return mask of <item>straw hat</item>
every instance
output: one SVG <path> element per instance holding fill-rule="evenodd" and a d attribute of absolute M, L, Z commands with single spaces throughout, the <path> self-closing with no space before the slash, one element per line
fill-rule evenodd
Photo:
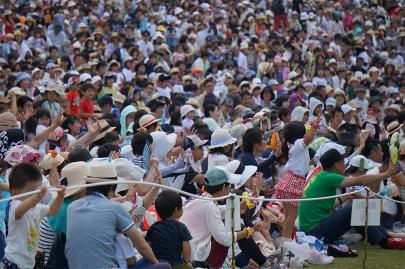
<path fill-rule="evenodd" d="M 115 127 L 111 127 L 106 120 L 101 120 L 99 121 L 100 127 L 101 128 L 99 132 L 99 133 L 93 141 L 94 142 L 99 140 L 103 138 L 104 138 L 107 133 L 111 132 L 117 128 Z"/>
<path fill-rule="evenodd" d="M 4 131 L 8 129 L 12 129 L 15 128 L 19 129 L 21 126 L 20 127 L 20 122 L 18 122 L 16 117 L 13 113 L 9 112 L 5 112 L 0 114 L 0 131 Z"/>
<path fill-rule="evenodd" d="M 140 118 L 139 123 L 140 128 L 144 128 L 149 126 L 155 123 L 159 122 L 159 119 L 156 119 L 153 115 L 149 114 L 146 114 Z"/>
<path fill-rule="evenodd" d="M 66 186 L 69 187 L 81 185 L 86 184 L 86 179 L 88 172 L 89 168 L 88 164 L 82 161 L 78 161 L 78 162 L 69 163 L 63 168 L 61 172 L 62 180 L 66 179 Z M 84 188 L 76 188 L 78 189 L 73 189 L 65 190 L 65 198 L 71 196 L 84 190 Z"/>
<path fill-rule="evenodd" d="M 211 144 L 209 147 L 210 149 L 220 147 L 224 147 L 228 145 L 234 144 L 237 140 L 237 139 L 232 137 L 227 130 L 222 129 L 218 129 L 214 131 L 211 136 Z"/>
<path fill-rule="evenodd" d="M 110 37 L 110 41 L 114 38 L 118 38 L 119 41 L 121 41 L 121 37 L 119 33 L 117 32 L 113 32 Z"/>
<path fill-rule="evenodd" d="M 51 168 L 55 168 L 57 167 L 65 161 L 66 158 L 67 160 L 67 155 L 63 156 L 62 154 L 58 154 L 58 152 L 54 150 L 52 150 L 47 154 L 45 155 L 38 165 L 41 169 L 46 170 L 50 170 Z"/>
<path fill-rule="evenodd" d="M 396 121 L 391 122 L 386 128 L 389 135 L 390 135 L 398 131 L 399 131 L 399 130 L 403 125 L 404 124 L 400 124 L 399 121 L 395 120 Z"/>
<path fill-rule="evenodd" d="M 255 45 L 255 49 L 260 52 L 267 52 L 267 47 L 265 43 L 264 42 L 260 42 L 256 44 Z"/>
<path fill-rule="evenodd" d="M 88 164 L 89 169 L 88 170 L 86 178 L 86 182 L 90 183 L 94 183 L 113 180 L 119 180 L 117 174 L 116 169 L 113 163 L 104 159 L 97 159 L 99 160 L 94 160 L 89 163 Z"/>
<path fill-rule="evenodd" d="M 118 178 L 118 180 L 128 180 L 138 182 L 142 182 L 145 174 L 145 170 L 140 167 L 135 165 L 130 161 L 124 158 L 117 158 L 119 159 L 114 159 L 112 162 L 115 168 Z M 126 190 L 130 187 L 127 183 L 119 183 L 118 185 L 117 183 L 116 193 Z"/>

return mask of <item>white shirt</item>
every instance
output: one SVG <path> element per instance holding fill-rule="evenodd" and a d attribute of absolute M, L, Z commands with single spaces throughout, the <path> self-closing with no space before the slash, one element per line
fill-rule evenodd
<path fill-rule="evenodd" d="M 208 258 L 211 248 L 211 236 L 220 244 L 226 247 L 230 247 L 232 244 L 232 233 L 226 231 L 222 219 L 220 207 L 213 201 L 196 199 L 189 202 L 184 206 L 183 215 L 179 220 L 186 225 L 192 236 L 192 240 L 190 241 L 191 251 L 191 260 L 204 261 Z M 209 197 L 213 197 L 205 192 L 204 196 Z"/>
<path fill-rule="evenodd" d="M 170 99 L 170 95 L 171 91 L 169 87 L 163 88 L 158 87 L 157 90 L 159 96 L 164 96 Z"/>
<path fill-rule="evenodd" d="M 286 167 L 286 171 L 290 170 L 291 171 L 295 174 L 300 176 L 304 176 L 308 173 L 310 160 L 309 153 L 303 139 L 297 139 L 294 144 L 289 150 L 289 156 L 288 161 L 285 167 Z"/>
<path fill-rule="evenodd" d="M 17 265 L 19 268 L 24 269 L 33 268 L 35 264 L 35 256 L 37 251 L 39 239 L 39 235 L 41 219 L 47 216 L 50 207 L 48 205 L 38 204 L 34 207 L 30 209 L 18 220 L 15 219 L 15 213 L 16 207 L 23 201 L 15 200 L 11 202 L 9 214 L 9 233 L 7 237 L 7 244 L 5 250 L 5 257 L 11 262 Z"/>
<path fill-rule="evenodd" d="M 128 268 L 127 263 L 127 259 L 131 258 L 132 257 L 136 257 L 137 252 L 136 252 L 130 239 L 124 235 L 120 234 L 116 237 L 114 248 L 115 246 L 115 256 L 119 264 L 119 268 L 122 269 L 126 269 Z"/>
<path fill-rule="evenodd" d="M 137 42 L 139 49 L 143 54 L 146 58 L 147 57 L 153 52 L 153 45 L 150 41 L 146 42 L 143 40 L 141 40 Z"/>
<path fill-rule="evenodd" d="M 242 52 L 239 52 L 238 56 L 237 61 L 238 68 L 242 70 L 243 72 L 247 70 L 248 69 L 248 65 L 247 58 Z"/>

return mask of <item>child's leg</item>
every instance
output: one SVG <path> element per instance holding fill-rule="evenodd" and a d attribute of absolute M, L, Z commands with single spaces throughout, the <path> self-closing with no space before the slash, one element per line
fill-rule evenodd
<path fill-rule="evenodd" d="M 290 203 L 284 202 L 283 201 L 283 205 L 285 216 L 285 228 L 283 232 L 283 236 L 287 238 L 292 238 L 292 236 L 294 229 L 295 221 L 297 217 L 298 211 L 298 206 L 295 206 Z"/>

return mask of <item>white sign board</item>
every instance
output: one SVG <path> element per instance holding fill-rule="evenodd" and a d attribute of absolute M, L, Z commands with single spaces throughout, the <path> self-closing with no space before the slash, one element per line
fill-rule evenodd
<path fill-rule="evenodd" d="M 352 204 L 351 225 L 352 226 L 365 226 L 366 214 L 366 199 L 354 199 Z M 369 199 L 368 202 L 368 226 L 380 226 L 381 204 L 381 200 L 379 199 Z"/>

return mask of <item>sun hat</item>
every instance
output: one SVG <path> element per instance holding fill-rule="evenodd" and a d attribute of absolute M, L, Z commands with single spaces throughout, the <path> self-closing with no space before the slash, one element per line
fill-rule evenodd
<path fill-rule="evenodd" d="M 367 170 L 380 166 L 381 165 L 367 158 L 362 155 L 356 155 L 351 159 L 349 163 L 349 167 L 351 166 Z"/>
<path fill-rule="evenodd" d="M 341 106 L 341 109 L 345 115 L 346 114 L 349 113 L 351 111 L 356 111 L 353 107 L 347 104 L 345 104 Z"/>
<path fill-rule="evenodd" d="M 195 111 L 194 107 L 192 105 L 186 104 L 187 105 L 183 105 L 180 110 L 181 116 L 181 118 L 185 117 L 187 114 L 188 113 L 191 111 Z"/>
<path fill-rule="evenodd" d="M 211 136 L 211 144 L 209 147 L 209 149 L 211 149 L 219 147 L 224 147 L 228 145 L 234 144 L 237 140 L 237 139 L 232 137 L 227 130 L 222 129 L 218 129 L 214 131 Z"/>
<path fill-rule="evenodd" d="M 244 134 L 245 134 L 248 129 L 246 125 L 241 123 L 240 123 L 231 127 L 230 131 L 230 135 L 236 139 L 237 139 L 237 143 L 236 148 L 240 147 L 242 144 L 242 138 Z"/>
<path fill-rule="evenodd" d="M 88 173 L 89 167 L 87 163 L 82 161 L 77 161 L 79 162 L 73 162 L 68 164 L 62 169 L 61 174 L 62 179 L 61 182 L 65 181 L 67 187 L 69 187 L 81 185 L 86 184 L 86 178 Z M 84 188 L 78 188 L 76 189 L 71 189 L 65 190 L 65 198 L 73 195 L 84 190 Z"/>
<path fill-rule="evenodd" d="M 45 92 L 54 92 L 58 94 L 59 96 L 59 91 L 60 91 L 59 87 L 56 83 L 50 82 L 52 83 L 48 83 L 47 88 L 46 86 Z"/>
<path fill-rule="evenodd" d="M 100 129 L 99 133 L 93 141 L 94 142 L 99 140 L 103 138 L 104 138 L 107 133 L 111 132 L 117 128 L 115 127 L 111 127 L 106 120 L 101 120 L 99 121 Z"/>
<path fill-rule="evenodd" d="M 127 159 L 123 158 L 119 158 L 112 160 L 112 162 L 115 168 L 118 178 L 118 180 L 126 180 L 138 182 L 142 182 L 145 174 L 145 170 L 138 166 L 133 164 L 132 162 Z M 126 190 L 129 188 L 129 184 L 125 183 L 119 183 L 118 185 L 117 183 L 116 193 Z"/>
<path fill-rule="evenodd" d="M 165 158 L 170 151 L 175 145 L 177 140 L 177 134 L 173 133 L 167 134 L 163 131 L 155 131 L 150 133 L 153 139 L 152 148 L 152 154 L 157 157 L 159 161 L 164 161 Z"/>
<path fill-rule="evenodd" d="M 329 97 L 329 99 L 328 97 L 325 103 L 327 107 L 329 105 L 331 106 L 336 107 L 336 101 L 333 97 Z"/>
<path fill-rule="evenodd" d="M 86 182 L 89 183 L 94 183 L 113 180 L 118 180 L 118 176 L 114 165 L 110 159 L 93 159 L 92 161 L 88 162 L 88 168 L 89 166 L 88 172 L 86 178 Z"/>
<path fill-rule="evenodd" d="M 386 128 L 389 135 L 393 134 L 395 132 L 399 131 L 399 130 L 403 125 L 404 124 L 400 124 L 399 121 L 395 120 L 396 121 L 391 122 Z"/>
<path fill-rule="evenodd" d="M 91 82 L 92 78 L 91 75 L 87 73 L 84 73 L 80 75 L 79 79 L 81 83 L 86 82 L 88 80 L 90 80 Z"/>
<path fill-rule="evenodd" d="M 13 87 L 8 91 L 7 96 L 10 96 L 11 92 L 12 93 L 17 96 L 23 96 L 25 95 L 25 91 L 22 88 L 18 87 Z"/>
<path fill-rule="evenodd" d="M 241 162 L 238 160 L 233 160 L 225 165 L 225 168 L 231 173 L 235 174 L 240 175 L 240 180 L 239 182 L 235 184 L 235 189 L 239 189 L 240 188 L 246 183 L 249 178 L 255 174 L 257 170 L 257 166 L 250 165 L 246 165 L 246 166 Z"/>
<path fill-rule="evenodd" d="M 397 112 L 401 112 L 401 108 L 400 105 L 396 104 L 392 104 L 387 108 L 390 109 L 395 110 Z"/>
<path fill-rule="evenodd" d="M 66 158 L 67 160 L 67 155 L 66 153 L 64 154 L 63 155 L 54 150 L 50 150 L 49 153 L 47 153 L 39 163 L 38 166 L 39 167 L 44 170 L 50 170 L 51 168 L 55 168 L 57 167 L 65 161 Z"/>
<path fill-rule="evenodd" d="M 212 166 L 210 167 L 209 167 L 205 175 L 205 185 L 208 186 L 217 186 L 223 184 L 227 182 L 231 184 L 237 184 L 240 180 L 240 175 L 232 174 L 225 168 L 221 166 Z"/>
<path fill-rule="evenodd" d="M 153 115 L 149 114 L 146 114 L 140 118 L 139 123 L 140 128 L 145 128 L 155 123 L 159 122 L 159 119 L 156 119 Z"/>
<path fill-rule="evenodd" d="M 197 148 L 203 146 L 207 144 L 208 140 L 201 140 L 199 136 L 195 135 L 189 135 L 184 139 L 183 146 L 182 146 L 184 151 L 190 148 Z"/>
<path fill-rule="evenodd" d="M 4 159 L 9 165 L 14 166 L 20 163 L 26 163 L 40 159 L 42 156 L 40 152 L 27 145 L 18 145 L 9 149 L 9 150 L 6 154 Z"/>
<path fill-rule="evenodd" d="M 0 131 L 4 131 L 8 129 L 17 128 L 17 129 L 21 128 L 20 123 L 14 114 L 10 112 L 4 112 L 0 114 Z"/>

